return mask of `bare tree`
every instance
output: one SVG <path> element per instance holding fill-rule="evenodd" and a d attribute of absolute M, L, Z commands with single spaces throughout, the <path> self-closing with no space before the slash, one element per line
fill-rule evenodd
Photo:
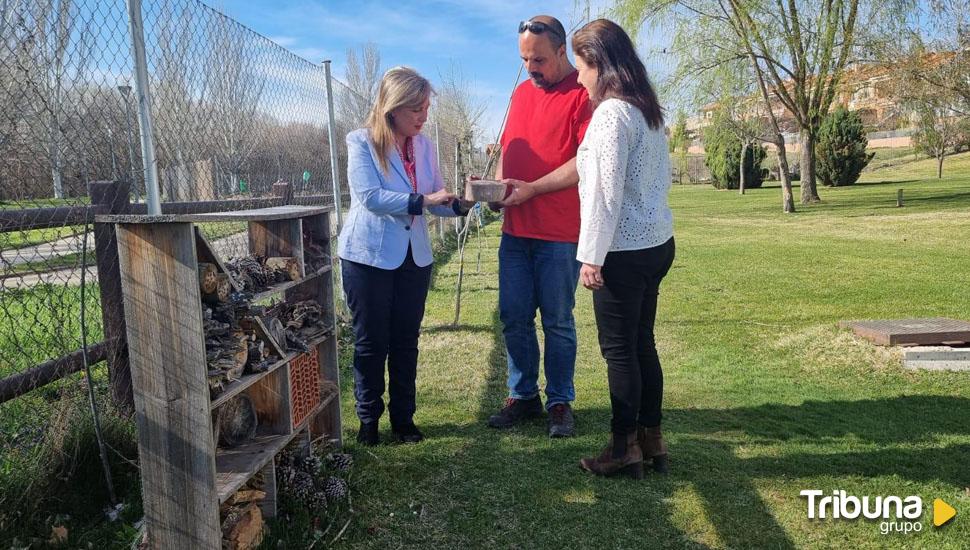
<path fill-rule="evenodd" d="M 337 97 L 337 105 L 342 125 L 349 129 L 355 129 L 363 126 L 371 108 L 375 101 L 382 76 L 380 51 L 375 43 L 366 43 L 360 47 L 359 53 L 353 49 L 348 49 L 347 54 L 346 86 Z"/>
<path fill-rule="evenodd" d="M 255 74 L 255 54 L 244 28 L 230 20 L 220 17 L 212 20 L 209 42 L 212 53 L 212 63 L 207 72 L 210 103 L 219 170 L 228 172 L 230 192 L 238 192 L 241 170 L 258 144 L 258 109 L 266 80 Z"/>
<path fill-rule="evenodd" d="M 762 139 L 774 144 L 779 168 L 783 211 L 792 214 L 795 210 L 786 145 L 776 104 L 772 99 L 764 72 L 760 70 L 752 48 L 735 20 L 727 0 L 679 0 L 664 2 L 658 0 L 643 6 L 634 2 L 620 2 L 614 9 L 628 28 L 638 28 L 641 20 L 673 29 L 670 48 L 664 52 L 675 56 L 677 64 L 673 75 L 660 85 L 661 91 L 666 97 L 698 106 L 720 101 L 735 104 L 743 100 L 748 109 L 757 105 L 749 99 L 760 97 L 764 105 L 756 110 L 763 113 L 763 122 L 769 125 Z M 746 69 L 742 64 L 746 62 L 750 64 Z"/>
<path fill-rule="evenodd" d="M 819 200 L 815 183 L 815 141 L 820 124 L 835 99 L 845 69 L 853 60 L 863 57 L 862 50 L 868 51 L 891 36 L 889 30 L 898 28 L 913 8 L 912 0 L 830 0 L 823 2 L 807 0 L 631 0 L 620 2 L 618 9 L 625 22 L 635 26 L 645 18 L 655 25 L 674 25 L 680 75 L 696 76 L 729 60 L 744 58 L 750 60 L 773 123 L 777 122 L 773 105 L 776 101 L 792 116 L 801 134 L 801 199 L 804 204 Z M 859 21 L 865 21 L 864 29 L 856 29 Z M 700 51 L 705 55 L 691 56 Z"/>
<path fill-rule="evenodd" d="M 160 5 L 157 26 L 158 48 L 152 90 L 155 118 L 157 157 L 165 192 L 170 200 L 188 200 L 211 197 L 211 193 L 195 188 L 190 179 L 190 162 L 199 160 L 203 130 L 208 125 L 210 112 L 202 107 L 207 99 L 209 82 L 204 78 L 204 71 L 199 71 L 192 61 L 196 58 L 186 54 L 191 51 L 193 36 L 192 13 L 183 9 L 179 15 L 172 0 L 163 0 Z"/>
<path fill-rule="evenodd" d="M 911 19 L 905 34 L 885 48 L 877 51 L 879 60 L 899 68 L 902 78 L 897 79 L 898 86 L 896 92 L 911 100 L 929 96 L 936 98 L 947 97 L 948 108 L 965 116 L 970 115 L 970 17 L 965 0 L 933 0 Z"/>
<path fill-rule="evenodd" d="M 917 132 L 914 138 L 916 149 L 937 159 L 937 176 L 942 177 L 944 158 L 967 145 L 970 118 L 970 13 L 967 13 L 965 2 L 954 0 L 933 0 L 913 17 L 906 33 L 889 47 L 879 52 L 881 60 L 887 65 L 892 65 L 900 77 L 893 79 L 893 93 L 900 98 L 917 126 Z"/>
<path fill-rule="evenodd" d="M 91 33 L 87 22 L 80 20 L 76 7 L 70 0 L 38 0 L 17 2 L 15 6 L 6 8 L 16 15 L 16 24 L 24 54 L 17 56 L 23 84 L 30 98 L 28 111 L 29 118 L 44 126 L 35 131 L 35 137 L 44 136 L 37 142 L 49 163 L 54 198 L 64 198 L 63 171 L 66 164 L 65 146 L 67 138 L 64 131 L 66 118 L 73 109 L 67 103 L 69 90 L 80 87 L 90 55 Z"/>
<path fill-rule="evenodd" d="M 435 107 L 436 122 L 454 136 L 457 141 L 460 157 L 466 160 L 458 167 L 459 173 L 457 180 L 464 181 L 474 167 L 468 162 L 475 158 L 473 151 L 480 129 L 480 124 L 486 108 L 485 103 L 474 98 L 471 91 L 471 85 L 461 68 L 453 62 L 447 71 L 440 75 L 441 85 L 436 98 Z M 455 190 L 460 193 L 460 189 Z"/>

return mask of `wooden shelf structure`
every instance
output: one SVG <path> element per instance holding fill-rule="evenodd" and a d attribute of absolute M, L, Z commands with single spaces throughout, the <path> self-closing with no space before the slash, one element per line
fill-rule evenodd
<path fill-rule="evenodd" d="M 275 455 L 292 441 L 323 438 L 342 443 L 333 278 L 330 264 L 307 275 L 303 239 L 310 239 L 331 258 L 330 208 L 284 206 L 255 210 L 206 214 L 147 216 L 100 216 L 97 221 L 116 224 L 137 422 L 144 508 L 150 548 L 221 548 L 220 506 L 260 471 L 264 476 L 267 497 L 259 506 L 268 517 L 276 513 Z M 275 286 L 255 295 L 254 299 L 314 300 L 322 306 L 326 329 L 308 342 L 310 353 L 287 352 L 285 342 L 270 342 L 280 358 L 264 372 L 242 375 L 213 398 L 208 385 L 202 306 L 198 280 L 198 262 L 212 263 L 225 274 L 225 264 L 195 224 L 216 221 L 248 221 L 249 253 L 265 257 L 297 257 L 302 278 Z M 219 448 L 212 425 L 220 407 L 244 391 L 254 404 L 259 425 L 256 438 L 232 449 Z"/>

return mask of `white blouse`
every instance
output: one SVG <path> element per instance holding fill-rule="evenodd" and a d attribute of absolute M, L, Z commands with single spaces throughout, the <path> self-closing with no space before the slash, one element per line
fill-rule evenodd
<path fill-rule="evenodd" d="M 673 220 L 667 197 L 671 182 L 671 170 L 667 139 L 663 128 L 650 129 L 638 107 L 618 99 L 608 99 L 597 107 L 577 153 L 581 222 L 577 259 L 582 263 L 603 266 L 607 252 L 644 249 L 661 245 L 673 236 Z"/>

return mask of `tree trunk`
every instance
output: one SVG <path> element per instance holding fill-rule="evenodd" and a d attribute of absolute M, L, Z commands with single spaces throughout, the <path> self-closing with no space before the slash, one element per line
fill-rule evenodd
<path fill-rule="evenodd" d="M 795 209 L 789 165 L 787 159 L 787 154 L 784 139 L 781 134 L 777 134 L 775 142 L 779 166 L 779 175 L 781 182 L 783 201 L 783 212 L 788 213 L 794 213 Z"/>
<path fill-rule="evenodd" d="M 938 179 L 942 179 L 942 170 L 945 153 L 942 151 L 940 151 L 937 156 L 938 168 Z"/>
<path fill-rule="evenodd" d="M 808 204 L 821 201 L 816 190 L 815 172 L 815 154 L 814 150 L 815 142 L 815 137 L 810 131 L 802 130 L 801 135 L 801 204 Z"/>
<path fill-rule="evenodd" d="M 52 166 L 51 173 L 53 182 L 54 194 L 54 198 L 60 199 L 64 199 L 63 185 L 62 180 L 62 176 L 55 163 L 55 166 Z"/>
<path fill-rule="evenodd" d="M 59 137 L 59 121 L 56 113 L 51 115 L 49 135 L 51 174 L 55 199 L 64 199 L 63 181 L 61 171 L 61 161 Z"/>
<path fill-rule="evenodd" d="M 745 177 L 746 173 L 745 166 L 745 156 L 749 146 L 747 139 L 742 142 L 742 147 L 740 155 L 739 170 L 739 194 L 744 195 L 745 193 L 745 183 L 746 185 Z"/>

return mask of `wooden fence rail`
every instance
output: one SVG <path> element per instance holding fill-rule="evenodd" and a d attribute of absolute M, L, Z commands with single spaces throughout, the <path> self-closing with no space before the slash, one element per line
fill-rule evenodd
<path fill-rule="evenodd" d="M 92 365 L 107 360 L 113 402 L 125 414 L 133 413 L 133 400 L 119 266 L 117 241 L 112 224 L 95 223 L 95 216 L 103 214 L 147 214 L 147 207 L 143 204 L 132 204 L 129 199 L 130 185 L 125 181 L 89 182 L 90 205 L 39 208 L 0 211 L 0 233 L 86 224 L 91 224 L 94 237 L 104 335 L 104 340 L 88 347 L 88 363 Z M 189 214 L 273 207 L 291 203 L 306 204 L 322 204 L 332 200 L 329 196 L 319 195 L 294 197 L 290 183 L 281 182 L 273 185 L 273 197 L 191 202 L 171 202 L 161 204 L 163 214 Z M 0 379 L 0 404 L 83 369 L 82 349 L 63 356 L 52 359 L 19 373 Z"/>

